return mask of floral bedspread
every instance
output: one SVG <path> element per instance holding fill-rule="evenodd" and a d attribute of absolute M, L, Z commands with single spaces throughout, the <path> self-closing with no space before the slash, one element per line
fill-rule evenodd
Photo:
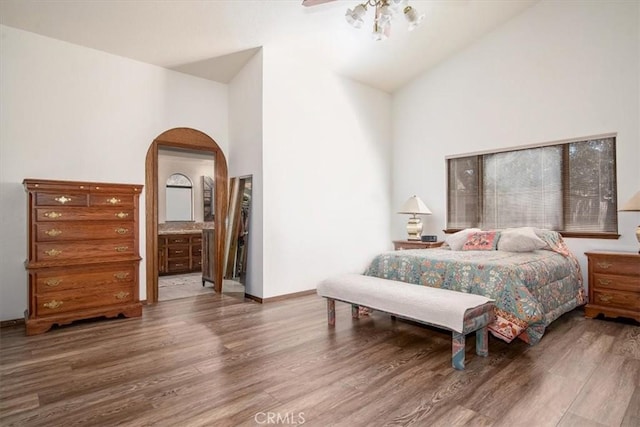
<path fill-rule="evenodd" d="M 517 337 L 532 345 L 541 339 L 547 326 L 561 315 L 586 302 L 579 264 L 558 233 L 550 232 L 540 237 L 548 243 L 549 249 L 528 252 L 482 251 L 454 251 L 447 249 L 422 249 L 387 252 L 374 257 L 364 274 L 371 276 L 486 296 L 496 300 L 496 320 L 489 328 L 493 335 L 509 343 Z"/>

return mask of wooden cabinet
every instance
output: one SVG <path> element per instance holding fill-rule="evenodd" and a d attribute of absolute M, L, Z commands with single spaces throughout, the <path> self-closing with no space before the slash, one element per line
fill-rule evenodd
<path fill-rule="evenodd" d="M 608 317 L 624 317 L 634 319 L 640 322 L 640 254 L 628 252 L 587 252 L 588 262 L 589 303 L 585 306 L 585 316 L 591 318 L 601 314 Z"/>
<path fill-rule="evenodd" d="M 202 236 L 202 281 L 204 286 L 206 281 L 213 283 L 215 283 L 215 234 L 213 229 L 204 229 Z"/>
<path fill-rule="evenodd" d="M 182 274 L 201 271 L 202 261 L 202 233 L 192 234 L 177 234 L 159 235 L 158 240 L 159 256 L 158 254 L 159 272 L 160 275 Z"/>
<path fill-rule="evenodd" d="M 393 241 L 394 246 L 394 250 L 418 249 L 422 249 L 437 248 L 443 245 L 443 241 L 435 242 L 425 242 L 419 241 L 401 240 Z"/>
<path fill-rule="evenodd" d="M 28 257 L 26 263 L 28 274 L 28 308 L 25 314 L 27 336 L 44 332 L 56 324 L 67 324 L 76 320 L 103 316 L 114 317 L 123 314 L 128 317 L 141 316 L 142 309 L 139 299 L 139 272 L 138 203 L 142 186 L 137 185 L 25 179 L 23 183 L 28 195 Z"/>

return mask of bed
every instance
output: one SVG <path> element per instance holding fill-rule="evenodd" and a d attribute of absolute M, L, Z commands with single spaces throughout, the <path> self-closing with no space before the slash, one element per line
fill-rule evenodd
<path fill-rule="evenodd" d="M 500 249 L 499 244 L 492 250 L 454 250 L 453 245 L 437 249 L 420 249 L 386 252 L 375 257 L 365 271 L 365 275 L 486 296 L 495 300 L 495 311 L 496 319 L 489 327 L 490 333 L 508 343 L 518 338 L 532 345 L 541 339 L 547 326 L 563 314 L 587 302 L 582 283 L 582 277 L 578 261 L 569 250 L 559 233 L 546 230 L 535 230 L 536 235 L 544 242 L 544 249 L 514 252 Z"/>

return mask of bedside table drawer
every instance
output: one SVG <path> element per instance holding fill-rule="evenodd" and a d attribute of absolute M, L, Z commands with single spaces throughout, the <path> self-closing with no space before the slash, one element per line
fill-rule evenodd
<path fill-rule="evenodd" d="M 616 307 L 632 310 L 636 310 L 640 309 L 640 294 L 636 293 L 604 290 L 594 290 L 594 300 L 592 304 Z"/>
<path fill-rule="evenodd" d="M 616 274 L 636 276 L 640 276 L 640 264 L 626 263 L 618 262 L 606 258 L 604 259 L 596 259 L 593 268 L 594 273 L 603 273 Z"/>
<path fill-rule="evenodd" d="M 606 275 L 593 273 L 593 283 L 591 284 L 594 288 L 594 290 L 606 289 L 610 289 L 623 291 L 640 293 L 640 287 L 638 284 L 638 279 L 632 276 Z"/>

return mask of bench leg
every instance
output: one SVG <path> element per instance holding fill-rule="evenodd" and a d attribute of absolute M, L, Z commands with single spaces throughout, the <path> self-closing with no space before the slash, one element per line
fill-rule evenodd
<path fill-rule="evenodd" d="M 335 300 L 331 299 L 332 298 L 327 298 L 327 308 L 328 322 L 329 326 L 335 326 Z"/>
<path fill-rule="evenodd" d="M 486 326 L 476 331 L 476 354 L 483 357 L 488 357 L 488 327 Z"/>
<path fill-rule="evenodd" d="M 355 304 L 352 304 L 351 311 L 353 320 L 354 319 L 358 319 L 359 317 L 359 306 Z"/>
<path fill-rule="evenodd" d="M 454 369 L 460 370 L 464 370 L 465 366 L 465 334 L 461 333 L 453 332 L 452 335 L 452 365 Z"/>

